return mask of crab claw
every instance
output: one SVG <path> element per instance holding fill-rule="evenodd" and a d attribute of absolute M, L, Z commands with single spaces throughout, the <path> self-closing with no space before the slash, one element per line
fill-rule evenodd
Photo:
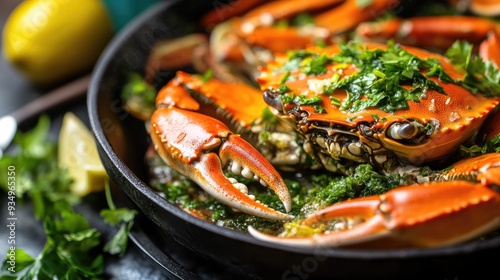
<path fill-rule="evenodd" d="M 306 237 L 282 238 L 265 234 L 250 227 L 249 232 L 256 238 L 270 242 L 302 247 L 334 247 L 352 245 L 362 245 L 366 247 L 433 247 L 454 244 L 474 238 L 500 228 L 500 195 L 488 186 L 464 181 L 450 181 L 448 182 L 433 182 L 425 184 L 401 187 L 390 191 L 383 195 L 355 199 L 330 206 L 307 218 L 303 223 L 309 225 L 347 219 L 361 222 L 347 229 L 330 232 L 326 232 Z"/>
<path fill-rule="evenodd" d="M 266 234 L 263 233 L 250 226 L 248 229 L 249 233 L 256 238 L 264 241 L 296 247 L 334 247 L 343 246 L 379 238 L 384 235 L 387 235 L 389 231 L 384 227 L 384 217 L 376 213 L 381 200 L 377 197 L 369 197 L 365 198 L 360 198 L 334 205 L 316 213 L 303 222 L 305 224 L 313 224 L 321 222 L 326 222 L 335 218 L 344 219 L 348 217 L 365 218 L 370 219 L 362 224 L 348 230 L 339 231 L 334 233 L 327 233 L 317 234 L 306 237 L 288 237 L 284 238 Z"/>
<path fill-rule="evenodd" d="M 500 64 L 500 36 L 497 32 L 491 31 L 493 32 L 488 33 L 487 39 L 480 44 L 479 51 L 480 56 L 485 60 L 490 60 L 495 63 L 498 67 Z"/>
<path fill-rule="evenodd" d="M 197 113 L 173 107 L 161 107 L 156 110 L 151 118 L 151 136 L 156 149 L 165 162 L 182 174 L 188 177 L 200 186 L 211 196 L 225 204 L 245 213 L 269 219 L 288 220 L 292 218 L 291 216 L 273 209 L 249 196 L 247 187 L 233 179 L 229 179 L 224 175 L 222 167 L 228 164 L 231 168 L 231 172 L 256 179 L 263 185 L 268 186 L 276 193 L 284 205 L 286 212 L 291 209 L 291 199 L 287 187 L 279 174 L 265 158 L 252 146 L 237 135 L 232 133 L 223 123 L 213 118 Z"/>

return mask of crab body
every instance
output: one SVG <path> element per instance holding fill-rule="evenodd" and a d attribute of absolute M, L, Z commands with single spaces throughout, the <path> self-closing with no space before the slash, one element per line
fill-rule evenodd
<path fill-rule="evenodd" d="M 281 81 L 284 74 L 283 65 L 290 62 L 288 56 L 277 56 L 275 60 L 263 68 L 263 72 L 259 80 L 267 102 L 274 107 L 276 113 L 289 123 L 306 138 L 306 145 L 315 148 L 305 148 L 314 156 L 324 158 L 323 154 L 336 160 L 351 161 L 358 163 L 371 163 L 383 171 L 391 171 L 390 167 L 395 165 L 397 161 L 420 165 L 445 159 L 454 153 L 460 145 L 474 139 L 486 118 L 499 104 L 500 98 L 487 98 L 479 94 L 475 94 L 456 84 L 444 82 L 434 77 L 429 78 L 441 87 L 444 92 L 428 89 L 420 100 L 408 101 L 408 107 L 390 112 L 374 107 L 366 108 L 360 111 L 341 110 L 338 105 L 332 104 L 332 100 L 346 100 L 347 92 L 343 89 L 336 89 L 328 95 L 325 91 L 332 83 L 332 76 L 341 80 L 356 73 L 356 66 L 352 64 L 338 63 L 325 64 L 325 71 L 320 75 L 307 76 L 299 69 L 288 72 L 289 78 L 285 83 Z M 455 70 L 454 66 L 443 58 L 422 50 L 411 48 L 406 48 L 412 54 L 422 57 L 437 59 L 452 79 L 460 79 L 463 75 Z M 300 104 L 295 100 L 288 103 L 283 102 L 283 94 L 299 96 L 306 99 L 321 97 L 314 105 Z M 341 51 L 337 45 L 326 48 L 309 50 L 319 56 L 334 56 Z M 279 88 L 284 86 L 288 89 L 286 93 L 279 93 Z M 382 47 L 371 44 L 369 48 Z M 322 110 L 318 112 L 317 106 L 321 106 Z M 408 89 L 412 85 L 403 85 Z M 329 169 L 336 169 L 329 164 Z"/>

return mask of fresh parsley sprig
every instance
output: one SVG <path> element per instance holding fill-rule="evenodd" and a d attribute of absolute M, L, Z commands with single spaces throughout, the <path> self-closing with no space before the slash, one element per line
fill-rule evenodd
<path fill-rule="evenodd" d="M 21 248 L 17 247 L 8 250 L 7 254 L 14 252 L 16 257 L 15 268 L 8 263 L 9 255 L 5 260 L 0 271 L 0 280 L 16 279 L 103 279 L 104 263 L 103 252 L 123 255 L 127 247 L 128 237 L 136 212 L 125 208 L 116 209 L 109 197 L 108 202 L 113 209 L 102 210 L 101 214 L 107 223 L 121 226 L 116 235 L 102 248 L 101 244 L 102 234 L 95 228 L 90 227 L 88 220 L 80 214 L 75 212 L 73 206 L 79 202 L 79 197 L 72 192 L 70 187 L 73 180 L 65 170 L 59 167 L 57 157 L 57 142 L 49 140 L 50 120 L 48 116 L 41 116 L 33 129 L 25 133 L 17 132 L 13 143 L 17 149 L 15 154 L 6 154 L 0 160 L 0 168 L 7 170 L 9 166 L 16 166 L 16 196 L 19 202 L 31 200 L 34 210 L 35 218 L 42 221 L 47 240 L 40 254 L 36 257 L 31 256 Z M 0 173 L 0 187 L 8 192 L 8 181 L 5 173 Z"/>
<path fill-rule="evenodd" d="M 0 279 L 4 280 L 11 279 L 102 279 L 104 258 L 96 249 L 100 244 L 101 233 L 94 228 L 91 228 L 87 220 L 80 214 L 70 211 L 63 211 L 58 216 L 45 218 L 43 223 L 47 240 L 40 254 L 35 259 L 21 248 L 16 248 L 14 252 L 16 256 L 16 265 L 12 271 L 12 265 L 8 263 L 8 258 L 4 261 L 0 275 Z"/>
<path fill-rule="evenodd" d="M 16 155 L 11 155 L 7 154 L 0 158 L 0 168 L 5 171 L 9 166 L 13 166 L 17 167 L 16 178 L 17 182 L 16 187 L 16 196 L 20 201 L 28 199 L 32 201 L 34 209 L 34 215 L 38 220 L 42 220 L 46 217 L 61 213 L 63 211 L 71 210 L 73 205 L 80 201 L 79 197 L 72 192 L 69 187 L 73 180 L 66 171 L 58 166 L 57 157 L 57 146 L 55 142 L 48 139 L 50 127 L 50 121 L 49 117 L 44 115 L 40 117 L 36 126 L 31 130 L 25 133 L 18 131 L 12 143 L 18 148 Z M 0 187 L 8 192 L 7 173 L 0 173 Z"/>
<path fill-rule="evenodd" d="M 105 183 L 105 194 L 109 209 L 105 209 L 101 210 L 100 214 L 106 223 L 113 226 L 120 226 L 118 231 L 110 241 L 106 243 L 104 247 L 104 251 L 114 255 L 119 254 L 117 255 L 123 256 L 126 251 L 128 243 L 128 235 L 134 223 L 134 219 L 137 214 L 136 210 L 125 208 L 116 208 L 116 207 L 112 199 L 109 183 Z"/>
<path fill-rule="evenodd" d="M 45 219 L 44 224 L 47 241 L 41 253 L 35 258 L 32 257 L 21 248 L 16 248 L 15 252 L 16 256 L 16 265 L 14 273 L 7 269 L 12 266 L 6 260 L 2 267 L 2 271 L 0 275 L 0 280 L 21 279 L 102 279 L 104 258 L 99 252 L 95 250 L 100 244 L 101 233 L 94 228 L 90 227 L 88 221 L 80 214 L 70 211 L 63 211 L 54 219 Z"/>
<path fill-rule="evenodd" d="M 473 46 L 471 43 L 464 41 L 456 41 L 446 52 L 445 54 L 455 66 L 465 73 L 464 79 L 455 82 L 459 84 L 474 93 L 480 93 L 487 97 L 496 97 L 500 96 L 500 71 L 494 63 L 490 61 L 485 61 L 480 57 L 473 54 Z"/>

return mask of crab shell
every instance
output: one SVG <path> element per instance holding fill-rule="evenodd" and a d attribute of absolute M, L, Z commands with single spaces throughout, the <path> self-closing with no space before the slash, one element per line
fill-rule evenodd
<path fill-rule="evenodd" d="M 342 127 L 359 137 L 360 144 L 367 151 L 371 151 L 372 162 L 379 155 L 385 155 L 392 152 L 399 158 L 416 165 L 444 159 L 451 155 L 458 149 L 460 145 L 475 137 L 488 114 L 498 106 L 500 98 L 487 98 L 480 94 L 474 94 L 459 85 L 444 82 L 435 77 L 430 78 L 444 89 L 445 94 L 440 93 L 433 90 L 428 90 L 423 98 L 418 102 L 409 101 L 409 110 L 397 110 L 393 113 L 380 110 L 376 108 L 370 108 L 357 112 L 342 111 L 336 106 L 332 105 L 328 95 L 321 93 L 321 89 L 310 84 L 326 82 L 336 73 L 343 77 L 351 74 L 357 71 L 356 66 L 352 65 L 339 70 L 334 67 L 327 67 L 327 73 L 315 76 L 307 76 L 298 70 L 291 71 L 289 77 L 285 83 L 291 91 L 308 97 L 312 97 L 318 94 L 322 96 L 322 106 L 326 112 L 318 113 L 313 106 L 303 105 L 293 109 L 307 115 L 306 120 L 299 120 L 285 109 L 292 104 L 282 104 L 284 108 L 281 112 L 274 111 L 284 119 L 296 121 L 297 130 L 306 135 L 319 126 L 326 127 Z M 390 136 L 391 125 L 408 121 L 416 121 L 424 125 L 432 123 L 436 129 L 423 142 L 413 143 Z M 271 90 L 279 88 L 284 72 L 279 70 L 288 59 L 286 54 L 276 54 L 274 60 L 269 62 L 267 66 L 261 68 L 262 73 L 258 80 L 262 90 Z M 421 58 L 436 58 L 453 80 L 463 78 L 463 73 L 459 72 L 447 59 L 439 55 L 415 48 L 404 46 L 405 50 Z M 324 53 L 330 57 L 341 51 L 339 46 L 333 45 L 325 48 L 313 47 L 306 50 L 320 54 Z M 347 93 L 342 89 L 337 89 L 332 95 L 340 100 L 345 100 Z M 381 48 L 387 48 L 383 45 L 373 44 L 367 44 L 368 49 Z M 370 137 L 360 129 L 361 124 L 365 127 L 363 131 L 370 131 Z M 378 160 L 380 163 L 386 159 Z"/>

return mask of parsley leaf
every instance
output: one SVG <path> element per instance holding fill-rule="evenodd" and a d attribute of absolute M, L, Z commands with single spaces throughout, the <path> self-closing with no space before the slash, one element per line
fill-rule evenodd
<path fill-rule="evenodd" d="M 109 242 L 105 244 L 104 251 L 109 253 L 113 255 L 118 254 L 122 257 L 125 252 L 128 244 L 128 235 L 134 223 L 134 219 L 137 214 L 136 210 L 125 208 L 117 208 L 112 200 L 110 188 L 108 182 L 105 186 L 106 201 L 107 200 L 109 209 L 105 209 L 101 210 L 100 214 L 106 223 L 115 226 L 120 226 L 119 230 L 115 235 Z"/>
<path fill-rule="evenodd" d="M 33 205 L 35 217 L 43 222 L 45 232 L 47 240 L 40 254 L 35 258 L 30 255 L 20 248 L 9 248 L 0 272 L 0 279 L 102 279 L 104 267 L 104 259 L 101 253 L 101 233 L 96 229 L 91 227 L 85 217 L 78 213 L 74 212 L 73 207 L 79 200 L 78 196 L 73 193 L 70 188 L 72 180 L 66 171 L 58 166 L 57 153 L 57 144 L 49 139 L 50 120 L 48 116 L 41 116 L 33 129 L 25 133 L 17 132 L 13 144 L 17 146 L 14 154 L 5 154 L 0 160 L 0 168 L 7 170 L 9 166 L 16 166 L 16 196 L 18 200 L 30 199 Z M 133 216 L 137 213 L 133 210 L 119 209 L 117 214 L 104 215 L 108 221 L 125 221 L 119 231 L 123 235 L 118 237 L 120 248 L 119 252 L 124 252 L 128 238 L 127 234 L 131 229 Z M 8 183 L 7 172 L 0 174 L 0 187 L 8 191 Z M 16 254 L 15 267 L 10 262 L 9 254 Z"/>
<path fill-rule="evenodd" d="M 500 135 L 497 135 L 481 144 L 482 145 L 474 145 L 470 147 L 467 147 L 463 145 L 460 148 L 460 152 L 463 157 L 472 157 L 480 155 L 487 153 L 500 152 Z"/>
<path fill-rule="evenodd" d="M 71 211 L 65 211 L 53 219 L 45 219 L 44 225 L 47 241 L 39 256 L 36 259 L 32 257 L 23 250 L 18 248 L 15 250 L 16 256 L 16 266 L 14 272 L 9 270 L 10 273 L 1 277 L 2 279 L 100 279 L 103 274 L 103 256 L 93 249 L 100 245 L 100 239 L 101 235 L 95 228 L 91 228 L 85 218 L 79 214 Z M 3 272 L 11 266 L 7 258 L 2 267 Z"/>
<path fill-rule="evenodd" d="M 18 153 L 14 155 L 4 155 L 0 160 L 0 168 L 7 170 L 8 166 L 23 167 L 17 168 L 16 177 L 16 197 L 20 199 L 27 198 L 31 199 L 33 204 L 35 217 L 40 220 L 59 213 L 63 211 L 71 210 L 73 205 L 79 202 L 79 198 L 69 188 L 73 179 L 69 177 L 68 172 L 58 166 L 57 157 L 57 145 L 48 139 L 50 126 L 50 120 L 48 116 L 41 116 L 36 126 L 31 130 L 25 133 L 18 131 L 12 143 L 18 147 Z M 7 172 L 0 174 L 0 186 L 6 191 L 8 191 L 7 177 Z"/>
<path fill-rule="evenodd" d="M 316 55 L 311 59 L 306 62 L 302 67 L 302 72 L 308 75 L 319 75 L 324 73 L 327 71 L 326 64 L 331 62 L 331 59 L 326 56 L 328 55 L 322 54 L 318 55 Z"/>
<path fill-rule="evenodd" d="M 121 92 L 121 96 L 125 103 L 124 106 L 127 110 L 135 116 L 141 119 L 146 120 L 150 117 L 156 108 L 155 101 L 157 93 L 156 89 L 151 85 L 145 82 L 145 80 L 137 73 L 130 73 L 127 78 L 127 80 L 123 87 Z M 207 71 L 202 77 L 203 81 L 205 82 L 209 80 L 212 74 L 211 71 Z"/>
<path fill-rule="evenodd" d="M 464 79 L 456 82 L 474 93 L 478 92 L 487 97 L 500 96 L 500 72 L 493 62 L 489 61 L 484 61 L 478 56 L 472 55 L 473 45 L 465 41 L 457 41 L 446 51 L 446 55 L 454 65 L 465 72 Z"/>

